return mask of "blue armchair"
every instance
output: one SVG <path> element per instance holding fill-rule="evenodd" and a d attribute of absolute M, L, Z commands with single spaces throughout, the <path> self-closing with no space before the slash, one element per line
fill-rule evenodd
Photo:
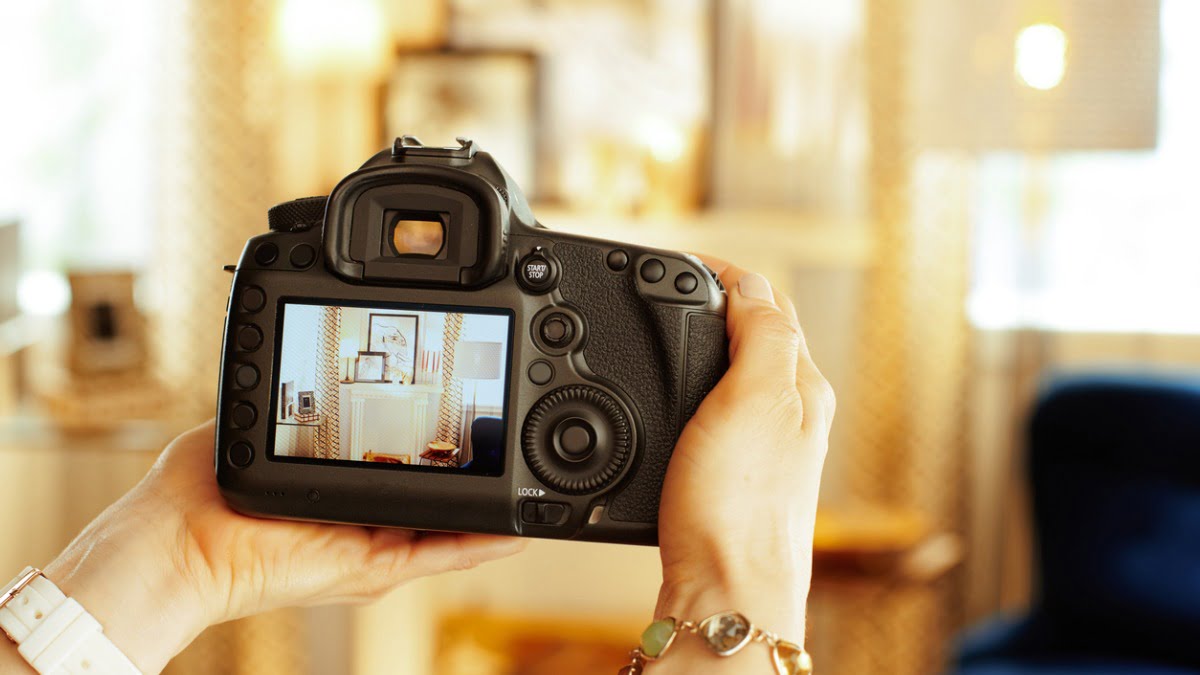
<path fill-rule="evenodd" d="M 504 440 L 502 435 L 503 431 L 503 420 L 497 417 L 483 416 L 474 419 L 470 427 L 472 459 L 462 465 L 461 469 L 468 469 L 477 468 L 489 472 L 502 470 Z"/>
<path fill-rule="evenodd" d="M 1049 388 L 1036 406 L 1029 431 L 1029 464 L 1040 587 L 1028 616 L 987 625 L 969 634 L 960 645 L 955 671 L 960 675 L 1110 675 L 1169 675 L 1200 672 L 1200 384 L 1176 380 L 1095 376 L 1061 381 Z"/>

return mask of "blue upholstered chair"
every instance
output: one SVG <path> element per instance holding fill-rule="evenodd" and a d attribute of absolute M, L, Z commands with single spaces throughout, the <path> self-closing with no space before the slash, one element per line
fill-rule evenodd
<path fill-rule="evenodd" d="M 462 469 L 474 468 L 480 466 L 486 466 L 488 473 L 502 468 L 502 459 L 504 442 L 503 435 L 503 422 L 499 417 L 482 416 L 474 419 L 470 429 L 472 459 L 462 465 Z"/>
<path fill-rule="evenodd" d="M 1038 561 L 1039 589 L 1029 615 L 976 629 L 961 641 L 955 668 L 958 675 L 1077 675 L 1162 675 L 1200 672 L 1200 383 L 1179 380 L 1096 376 L 1059 381 L 1048 388 L 1035 408 L 1029 432 L 1029 465 Z"/>

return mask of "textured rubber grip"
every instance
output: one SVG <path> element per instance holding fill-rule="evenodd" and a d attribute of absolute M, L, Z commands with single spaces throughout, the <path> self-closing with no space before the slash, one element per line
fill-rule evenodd
<path fill-rule="evenodd" d="M 626 484 L 613 496 L 608 508 L 609 517 L 619 521 L 649 523 L 656 522 L 663 478 L 681 427 L 725 370 L 724 322 L 722 317 L 691 312 L 677 306 L 648 303 L 639 293 L 631 274 L 613 275 L 606 267 L 602 248 L 558 242 L 553 248 L 565 271 L 559 288 L 565 300 L 577 307 L 588 322 L 589 337 L 583 349 L 583 358 L 594 373 L 610 381 L 631 399 L 642 428 L 643 451 Z"/>

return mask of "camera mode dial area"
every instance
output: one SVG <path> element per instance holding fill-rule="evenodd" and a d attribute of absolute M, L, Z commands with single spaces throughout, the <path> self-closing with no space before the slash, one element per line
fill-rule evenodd
<path fill-rule="evenodd" d="M 596 388 L 584 385 L 568 385 L 554 390 L 538 401 L 526 418 L 522 436 L 523 451 L 529 466 L 537 478 L 560 493 L 577 495 L 597 492 L 611 484 L 621 473 L 631 459 L 633 443 L 632 427 L 621 405 L 610 395 Z"/>

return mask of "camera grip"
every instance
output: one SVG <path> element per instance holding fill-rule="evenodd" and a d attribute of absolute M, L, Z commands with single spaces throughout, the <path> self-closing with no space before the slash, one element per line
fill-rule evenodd
<path fill-rule="evenodd" d="M 656 522 L 663 479 L 680 430 L 726 369 L 726 346 L 723 316 L 648 301 L 641 295 L 631 274 L 615 274 L 606 267 L 603 248 L 562 242 L 554 244 L 554 252 L 566 271 L 558 288 L 566 301 L 577 307 L 588 323 L 588 339 L 581 353 L 591 371 L 610 382 L 631 399 L 641 424 L 643 451 L 626 484 L 614 496 L 608 507 L 608 516 L 617 521 L 648 523 Z"/>

